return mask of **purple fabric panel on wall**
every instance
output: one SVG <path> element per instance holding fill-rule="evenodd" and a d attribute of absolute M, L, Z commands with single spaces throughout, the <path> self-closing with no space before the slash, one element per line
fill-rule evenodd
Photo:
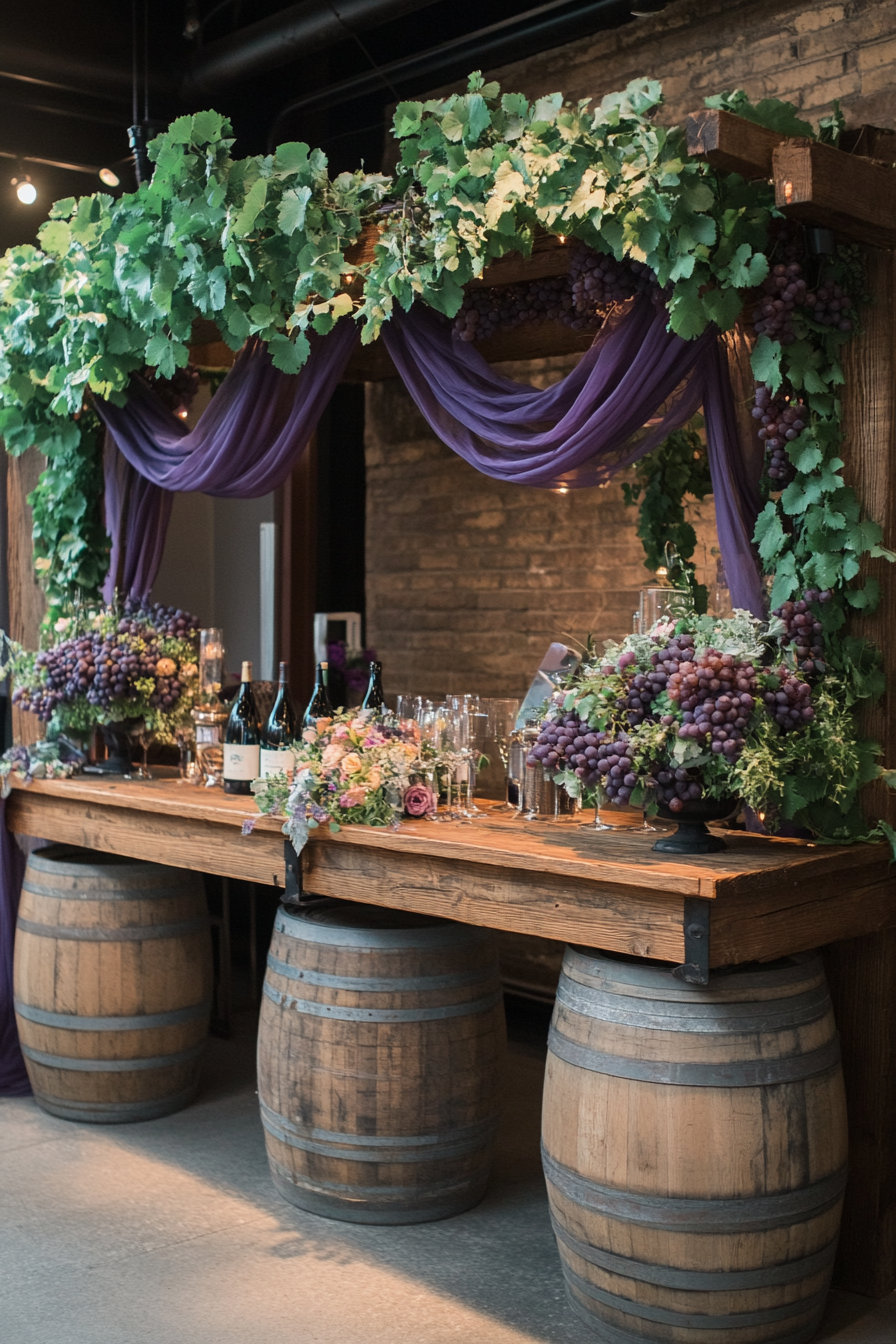
<path fill-rule="evenodd" d="M 5 823 L 5 799 L 0 804 L 0 1096 L 28 1096 L 31 1091 L 18 1039 L 13 1006 L 13 953 L 16 919 L 24 873 L 25 859 L 12 834 L 7 831 Z"/>
<path fill-rule="evenodd" d="M 198 491 L 219 497 L 256 498 L 279 487 L 300 458 L 343 373 L 360 335 L 355 323 L 342 320 L 326 339 L 314 337 L 308 362 L 298 378 L 276 371 L 262 345 L 254 340 L 242 352 L 193 431 L 166 406 L 143 379 L 133 378 L 124 408 L 96 399 L 97 409 L 109 430 L 105 458 L 106 525 L 112 541 L 110 567 L 102 593 L 110 601 L 117 586 L 124 593 L 145 597 L 150 592 L 161 563 L 174 491 Z"/>
<path fill-rule="evenodd" d="M 406 314 L 396 313 L 380 334 L 401 376 L 421 412 L 442 441 L 484 474 L 542 488 L 597 485 L 657 446 L 699 408 L 702 392 L 699 377 L 689 377 L 715 343 L 713 331 L 689 342 L 666 330 L 667 316 L 643 297 L 626 311 L 607 322 L 573 372 L 544 391 L 509 379 L 492 368 L 470 344 L 456 341 L 449 325 L 419 305 Z M 632 445 L 630 441 L 687 378 L 688 388 Z"/>
<path fill-rule="evenodd" d="M 342 320 L 326 338 L 314 338 L 309 359 L 298 378 L 276 371 L 262 345 L 254 340 L 241 353 L 195 428 L 191 430 L 161 402 L 147 382 L 133 378 L 127 403 L 123 408 L 97 400 L 97 408 L 124 456 L 141 475 L 168 491 L 196 491 L 229 498 L 257 498 L 280 486 L 301 455 L 346 366 L 360 335 L 355 323 Z"/>
<path fill-rule="evenodd" d="M 708 352 L 704 380 L 703 401 L 709 462 L 719 544 L 733 606 L 749 610 L 754 616 L 763 617 L 766 606 L 761 574 L 752 539 L 761 502 L 759 487 L 763 454 L 758 438 L 753 459 L 747 462 L 740 447 L 735 417 L 735 409 L 726 353 L 720 342 L 716 342 L 712 351 Z"/>

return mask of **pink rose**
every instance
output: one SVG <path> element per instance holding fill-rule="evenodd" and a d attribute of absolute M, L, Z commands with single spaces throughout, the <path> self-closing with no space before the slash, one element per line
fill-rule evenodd
<path fill-rule="evenodd" d="M 344 808 L 350 808 L 361 805 L 365 801 L 366 789 L 362 786 L 355 786 L 346 790 L 339 798 L 339 805 Z"/>
<path fill-rule="evenodd" d="M 433 790 L 425 784 L 416 783 L 409 786 L 405 792 L 403 802 L 406 815 L 413 817 L 420 817 L 435 812 L 437 807 L 437 799 Z"/>

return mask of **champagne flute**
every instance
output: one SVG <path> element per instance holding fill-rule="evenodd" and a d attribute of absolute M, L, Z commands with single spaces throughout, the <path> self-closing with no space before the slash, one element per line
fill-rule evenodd
<path fill-rule="evenodd" d="M 485 702 L 488 714 L 488 737 L 495 742 L 505 773 L 505 802 L 491 810 L 496 813 L 514 812 L 518 810 L 511 801 L 510 795 L 512 782 L 509 774 L 512 738 L 521 702 L 511 698 L 489 698 Z M 518 794 L 519 785 L 517 780 L 516 785 Z"/>

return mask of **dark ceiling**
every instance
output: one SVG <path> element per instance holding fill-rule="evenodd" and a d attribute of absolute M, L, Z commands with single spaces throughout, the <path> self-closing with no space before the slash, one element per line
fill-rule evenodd
<path fill-rule="evenodd" d="M 390 103 L 465 76 L 471 69 L 493 67 L 632 20 L 632 0 L 356 0 L 305 0 L 299 5 L 266 0 L 126 0 L 47 0 L 33 5 L 6 3 L 0 16 L 0 248 L 33 240 L 52 200 L 99 190 L 98 169 L 111 168 L 121 179 L 120 191 L 133 188 L 135 180 L 127 133 L 134 117 L 134 55 L 138 66 L 137 121 L 147 117 L 157 130 L 181 113 L 211 106 L 231 117 L 239 155 L 263 152 L 283 140 L 302 139 L 324 148 L 335 171 L 364 163 L 378 169 L 383 155 L 385 110 Z M 39 195 L 34 205 L 20 204 L 9 179 L 29 175 Z M 641 0 L 645 3 L 659 9 L 665 0 Z"/>

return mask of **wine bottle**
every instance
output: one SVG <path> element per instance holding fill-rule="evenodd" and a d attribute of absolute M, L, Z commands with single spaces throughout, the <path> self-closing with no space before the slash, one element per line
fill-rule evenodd
<path fill-rule="evenodd" d="M 288 686 L 288 663 L 280 662 L 277 694 L 265 726 L 260 753 L 260 773 L 262 778 L 291 772 L 295 765 L 295 756 L 291 746 L 298 737 L 297 717 Z"/>
<path fill-rule="evenodd" d="M 385 699 L 381 683 L 382 663 L 371 661 L 369 665 L 370 672 L 369 685 L 362 704 L 362 710 L 373 710 L 378 717 L 385 711 Z"/>
<path fill-rule="evenodd" d="M 252 663 L 245 660 L 242 664 L 241 686 L 230 712 L 225 732 L 223 775 L 225 792 L 233 794 L 251 794 L 251 781 L 258 777 L 260 765 L 260 735 L 258 715 L 252 690 Z"/>
<path fill-rule="evenodd" d="M 328 662 L 322 662 L 317 665 L 316 679 L 312 697 L 305 712 L 303 723 L 303 727 L 314 727 L 316 720 L 320 718 L 330 718 L 334 714 L 329 698 L 327 686 L 328 682 Z"/>

